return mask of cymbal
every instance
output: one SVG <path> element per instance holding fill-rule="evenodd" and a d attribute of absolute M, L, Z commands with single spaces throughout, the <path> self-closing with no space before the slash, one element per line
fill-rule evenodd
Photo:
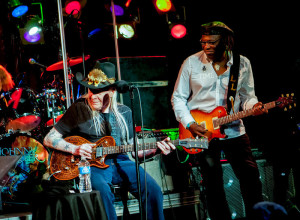
<path fill-rule="evenodd" d="M 60 61 L 51 65 L 46 68 L 47 71 L 54 71 L 63 69 L 63 61 Z M 69 58 L 68 60 L 68 64 L 69 66 L 73 66 L 83 62 L 83 61 L 82 57 L 75 57 L 73 58 Z M 85 60 L 88 60 L 90 57 L 90 55 L 85 55 Z"/>

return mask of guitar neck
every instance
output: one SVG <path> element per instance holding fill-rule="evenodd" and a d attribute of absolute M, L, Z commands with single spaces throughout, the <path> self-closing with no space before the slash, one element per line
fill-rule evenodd
<path fill-rule="evenodd" d="M 133 152 L 134 150 L 134 145 L 121 145 L 119 146 L 115 146 L 101 147 L 97 147 L 96 151 L 100 150 L 102 155 L 111 154 L 124 153 L 129 152 Z M 137 145 L 138 151 L 141 150 L 145 150 L 156 149 L 157 147 L 156 145 L 156 141 L 149 143 L 139 144 Z M 179 140 L 172 140 L 168 141 L 175 145 L 177 145 L 179 144 Z M 97 152 L 96 153 L 97 155 Z"/>
<path fill-rule="evenodd" d="M 218 119 L 218 123 L 219 125 L 223 125 L 237 120 L 243 118 L 253 115 L 254 112 L 253 109 L 249 109 L 247 110 L 241 111 L 233 114 L 222 117 Z M 267 103 L 263 105 L 263 108 L 268 109 L 266 110 L 273 108 L 277 106 L 276 101 L 272 101 L 272 102 Z"/>

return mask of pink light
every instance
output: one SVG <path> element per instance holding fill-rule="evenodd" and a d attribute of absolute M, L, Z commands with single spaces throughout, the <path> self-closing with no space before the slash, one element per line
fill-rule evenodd
<path fill-rule="evenodd" d="M 79 14 L 77 13 L 81 10 L 81 6 L 79 2 L 77 1 L 72 1 L 70 2 L 66 5 L 65 10 L 67 14 L 71 14 L 73 10 L 73 15 Z"/>
<path fill-rule="evenodd" d="M 171 35 L 175 38 L 177 39 L 182 38 L 186 35 L 186 27 L 180 24 L 175 25 L 174 27 L 172 27 L 171 31 Z"/>

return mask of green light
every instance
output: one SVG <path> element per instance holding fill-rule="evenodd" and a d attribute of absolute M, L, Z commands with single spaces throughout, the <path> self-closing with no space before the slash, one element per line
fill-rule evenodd
<path fill-rule="evenodd" d="M 157 0 L 156 3 L 157 8 L 161 11 L 163 12 L 167 12 L 171 10 L 172 6 L 172 4 L 170 0 Z"/>

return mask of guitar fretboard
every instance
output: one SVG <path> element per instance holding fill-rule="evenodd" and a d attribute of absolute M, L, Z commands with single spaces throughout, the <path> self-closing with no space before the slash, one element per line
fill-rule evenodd
<path fill-rule="evenodd" d="M 130 152 L 134 151 L 134 145 L 122 145 L 118 146 L 110 146 L 104 147 L 100 146 L 95 148 L 97 157 L 102 155 L 111 154 L 123 153 Z M 152 142 L 150 143 L 138 144 L 137 146 L 138 150 L 146 150 L 155 149 L 157 148 L 156 143 L 157 142 Z M 179 140 L 172 140 L 168 141 L 175 145 L 177 145 L 179 144 Z"/>
<path fill-rule="evenodd" d="M 248 110 L 241 111 L 236 113 L 219 118 L 218 118 L 217 122 L 219 125 L 223 125 L 234 121 L 239 119 L 247 117 L 253 115 L 253 111 L 252 109 L 248 109 Z M 270 109 L 276 107 L 276 103 L 275 101 L 264 104 L 263 107 L 266 109 Z"/>

